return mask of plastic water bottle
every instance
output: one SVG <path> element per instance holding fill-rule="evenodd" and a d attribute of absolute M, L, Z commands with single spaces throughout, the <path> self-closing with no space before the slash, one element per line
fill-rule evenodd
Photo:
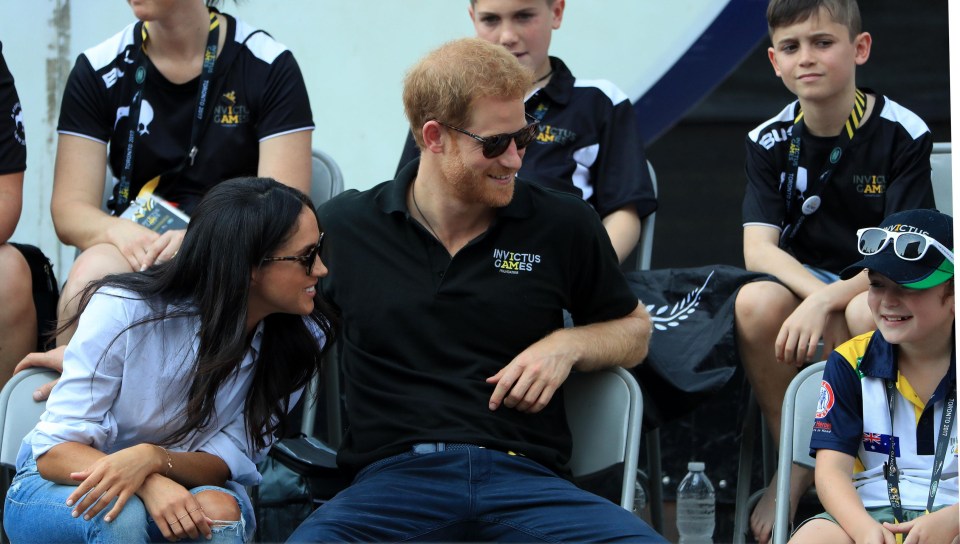
<path fill-rule="evenodd" d="M 639 470 L 638 475 L 635 485 L 635 491 L 632 512 L 638 517 L 643 517 L 647 502 L 646 494 L 639 475 Z"/>
<path fill-rule="evenodd" d="M 713 486 L 704 473 L 704 462 L 689 462 L 688 467 L 688 473 L 682 480 L 677 489 L 677 527 L 681 544 L 710 544 L 715 527 L 715 508 L 716 500 Z"/>

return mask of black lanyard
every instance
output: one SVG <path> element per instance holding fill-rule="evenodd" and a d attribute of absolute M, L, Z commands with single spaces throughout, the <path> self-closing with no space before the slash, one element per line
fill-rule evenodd
<path fill-rule="evenodd" d="M 894 431 L 894 416 L 897 392 L 895 383 L 891 380 L 885 380 L 887 398 L 891 424 L 891 434 L 890 438 L 888 460 L 883 467 L 885 479 L 887 483 L 888 497 L 897 523 L 903 522 L 903 512 L 899 489 L 899 472 L 896 462 L 896 437 Z M 953 383 L 944 401 L 941 422 L 941 428 L 937 441 L 926 510 L 928 514 L 933 507 L 950 437 L 956 402 L 956 383 Z"/>
<path fill-rule="evenodd" d="M 793 127 L 788 156 L 788 168 L 785 181 L 786 212 L 785 217 L 788 223 L 784 225 L 779 244 L 780 248 L 787 248 L 797 234 L 805 218 L 815 212 L 820 206 L 821 200 L 820 195 L 830 178 L 858 128 L 866 109 L 866 94 L 857 88 L 854 106 L 819 178 L 819 185 L 815 194 L 805 199 L 798 214 L 794 212 L 794 194 L 796 190 L 802 135 L 804 127 L 803 111 L 797 113 Z"/>
<path fill-rule="evenodd" d="M 141 23 L 141 46 L 138 53 L 138 65 L 135 71 L 135 87 L 129 110 L 128 118 L 130 126 L 127 138 L 122 171 L 119 179 L 117 197 L 112 207 L 115 213 L 122 212 L 130 200 L 130 190 L 136 142 L 139 135 L 139 126 L 140 111 L 147 71 L 145 54 L 148 38 L 146 23 Z M 191 166 L 197 154 L 200 134 L 208 99 L 210 84 L 212 80 L 218 50 L 219 22 L 216 11 L 211 11 L 207 45 L 205 51 L 196 105 L 196 113 L 193 118 L 188 158 Z M 185 165 L 183 160 L 178 169 Z"/>

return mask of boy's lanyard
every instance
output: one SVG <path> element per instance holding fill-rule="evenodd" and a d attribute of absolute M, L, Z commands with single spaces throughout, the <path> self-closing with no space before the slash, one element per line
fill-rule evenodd
<path fill-rule="evenodd" d="M 811 215 L 820 207 L 821 201 L 820 194 L 825 187 L 858 128 L 866 109 L 866 94 L 857 88 L 853 108 L 837 141 L 819 178 L 819 185 L 815 194 L 805 199 L 798 214 L 794 213 L 794 193 L 796 189 L 802 136 L 804 125 L 802 111 L 798 112 L 793 126 L 788 156 L 788 164 L 785 183 L 786 212 L 785 219 L 792 222 L 785 224 L 780 237 L 779 248 L 787 248 L 795 237 L 806 216 Z"/>
<path fill-rule="evenodd" d="M 123 167 L 118 184 L 118 195 L 112 207 L 115 213 L 121 212 L 130 200 L 130 190 L 136 141 L 139 135 L 138 125 L 146 75 L 146 60 L 145 51 L 147 46 L 148 36 L 146 23 L 141 23 L 141 46 L 138 53 L 138 65 L 135 71 L 135 87 L 128 114 L 130 126 L 127 138 Z M 198 150 L 198 141 L 207 102 L 209 86 L 212 80 L 217 57 L 219 30 L 219 21 L 215 11 L 211 11 L 208 38 L 205 51 L 196 105 L 196 113 L 193 117 L 189 152 L 188 156 L 191 166 Z"/>
<path fill-rule="evenodd" d="M 888 496 L 896 522 L 900 523 L 904 521 L 899 488 L 899 472 L 896 462 L 896 437 L 894 431 L 894 416 L 897 392 L 895 382 L 891 380 L 885 380 L 886 390 L 891 423 L 891 431 L 888 460 L 883 466 L 884 476 L 887 483 Z M 941 427 L 936 446 L 929 493 L 926 508 L 927 514 L 932 510 L 946 456 L 946 452 L 951 432 L 956 400 L 956 383 L 953 383 L 944 401 L 941 422 Z"/>

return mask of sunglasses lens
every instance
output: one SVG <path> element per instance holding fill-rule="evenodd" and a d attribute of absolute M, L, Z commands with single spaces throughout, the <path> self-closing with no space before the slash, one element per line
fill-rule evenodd
<path fill-rule="evenodd" d="M 509 146 L 511 135 L 505 134 L 500 134 L 485 138 L 483 145 L 483 155 L 487 158 L 494 158 L 503 154 Z"/>
<path fill-rule="evenodd" d="M 525 128 L 518 132 L 515 138 L 518 150 L 523 149 L 531 144 L 535 139 L 539 131 L 538 124 L 532 123 Z"/>
<path fill-rule="evenodd" d="M 861 235 L 859 241 L 859 249 L 862 254 L 867 255 L 871 255 L 877 253 L 882 247 L 887 238 L 887 232 L 881 229 L 866 229 Z"/>
<path fill-rule="evenodd" d="M 906 260 L 918 260 L 924 255 L 927 247 L 927 243 L 925 238 L 919 235 L 910 233 L 903 233 L 896 239 L 894 248 L 898 256 Z"/>

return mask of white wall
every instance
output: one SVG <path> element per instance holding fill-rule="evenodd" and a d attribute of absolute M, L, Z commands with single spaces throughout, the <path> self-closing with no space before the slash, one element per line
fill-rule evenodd
<path fill-rule="evenodd" d="M 364 189 L 393 176 L 407 129 L 400 100 L 403 72 L 426 52 L 444 41 L 474 33 L 467 14 L 468 0 L 243 0 L 240 5 L 227 1 L 224 10 L 270 32 L 293 51 L 304 73 L 317 127 L 312 142 L 332 155 L 343 169 L 347 187 Z M 0 0 L 0 40 L 5 58 L 15 78 L 25 115 L 28 151 L 23 214 L 13 240 L 39 245 L 54 261 L 55 269 L 62 282 L 73 257 L 73 248 L 59 246 L 49 215 L 59 102 L 65 78 L 79 52 L 102 41 L 133 20 L 129 7 L 123 0 Z M 569 0 L 563 25 L 555 35 L 551 52 L 563 58 L 578 77 L 610 79 L 636 99 L 659 78 L 727 3 L 721 0 Z"/>

